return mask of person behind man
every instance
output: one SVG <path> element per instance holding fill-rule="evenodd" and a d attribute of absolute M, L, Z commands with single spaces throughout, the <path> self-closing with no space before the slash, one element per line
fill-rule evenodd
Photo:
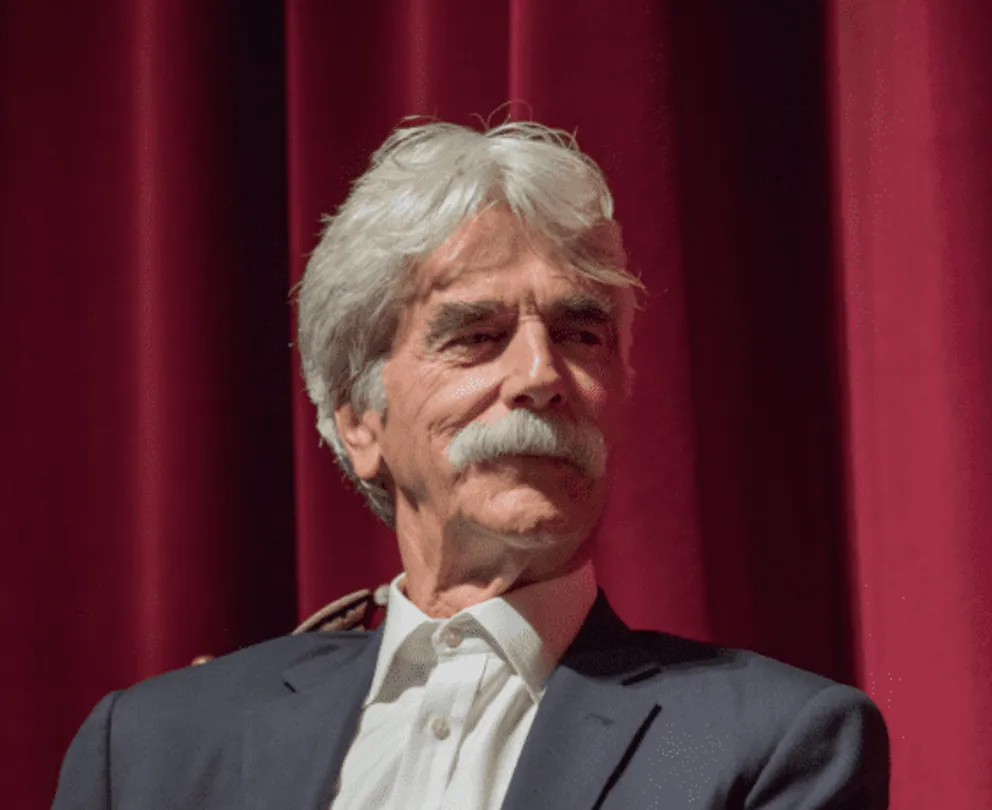
<path fill-rule="evenodd" d="M 195 667 L 160 676 L 104 698 L 78 732 L 63 765 L 54 808 L 295 808 L 457 808 L 461 810 L 588 810 L 592 808 L 885 808 L 888 800 L 888 741 L 881 715 L 864 693 L 747 651 L 724 649 L 662 633 L 628 630 L 596 585 L 592 554 L 603 509 L 633 374 L 629 363 L 638 280 L 628 269 L 607 183 L 598 167 L 567 134 L 532 123 L 506 123 L 484 132 L 440 122 L 399 128 L 386 140 L 323 233 L 299 288 L 299 348 L 320 434 L 377 515 L 395 529 L 404 571 L 391 582 L 385 623 L 375 632 L 312 633 L 275 639 Z"/>

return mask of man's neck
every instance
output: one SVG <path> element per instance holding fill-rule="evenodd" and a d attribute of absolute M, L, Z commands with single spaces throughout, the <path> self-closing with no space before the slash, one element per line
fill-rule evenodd
<path fill-rule="evenodd" d="M 446 588 L 439 588 L 434 584 L 421 578 L 411 577 L 408 573 L 401 582 L 400 586 L 407 598 L 426 615 L 431 618 L 448 618 L 471 606 L 503 595 L 512 589 L 512 585 L 500 576 L 488 581 L 460 583 Z"/>
<path fill-rule="evenodd" d="M 525 538 L 499 538 L 480 531 L 469 537 L 460 537 L 458 541 L 431 545 L 409 542 L 410 537 L 400 539 L 400 549 L 406 575 L 402 581 L 402 589 L 407 598 L 426 615 L 432 618 L 448 618 L 473 605 L 505 595 L 521 587 L 571 573 L 590 560 L 591 543 L 584 543 L 572 557 L 562 558 L 563 548 L 547 537 L 534 537 L 529 544 Z M 491 553 L 479 553 L 484 549 Z"/>
<path fill-rule="evenodd" d="M 403 590 L 408 599 L 430 618 L 447 618 L 472 605 L 501 596 L 517 587 L 532 555 L 523 550 L 512 548 L 501 539 L 480 534 L 470 537 L 416 538 L 400 537 L 400 548 L 406 574 L 403 580 Z"/>
<path fill-rule="evenodd" d="M 403 590 L 408 599 L 426 615 L 435 618 L 447 618 L 475 604 L 504 595 L 521 586 L 559 576 L 578 567 L 589 556 L 580 552 L 575 560 L 567 558 L 569 545 L 549 536 L 503 536 L 467 521 L 451 521 L 442 526 L 425 525 L 422 514 L 418 520 L 403 519 L 399 514 L 396 528 L 404 571 Z"/>

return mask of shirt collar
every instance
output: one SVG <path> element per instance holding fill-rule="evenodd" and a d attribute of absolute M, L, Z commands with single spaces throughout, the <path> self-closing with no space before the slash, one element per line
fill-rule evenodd
<path fill-rule="evenodd" d="M 524 586 L 509 593 L 466 608 L 448 619 L 430 619 L 405 596 L 400 585 L 405 574 L 398 575 L 390 584 L 387 613 L 384 624 L 382 641 L 372 682 L 365 705 L 369 705 L 378 696 L 391 669 L 398 665 L 397 653 L 412 635 L 425 626 L 432 628 L 432 637 L 450 624 L 461 626 L 474 622 L 483 630 L 495 652 L 502 655 L 521 678 L 529 694 L 536 703 L 540 700 L 546 681 L 577 634 L 596 598 L 597 584 L 591 559 L 575 570 L 557 578 Z"/>

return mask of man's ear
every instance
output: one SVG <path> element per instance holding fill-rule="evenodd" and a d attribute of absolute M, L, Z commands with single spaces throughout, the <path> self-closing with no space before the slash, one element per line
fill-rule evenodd
<path fill-rule="evenodd" d="M 379 474 L 382 464 L 381 440 L 383 425 L 381 416 L 373 410 L 367 410 L 359 415 L 351 404 L 344 404 L 336 409 L 334 418 L 339 435 L 351 461 L 352 466 L 358 478 L 365 480 L 371 480 Z"/>

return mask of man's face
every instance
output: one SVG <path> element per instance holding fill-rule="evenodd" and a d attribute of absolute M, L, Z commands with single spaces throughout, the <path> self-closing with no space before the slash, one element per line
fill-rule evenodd
<path fill-rule="evenodd" d="M 383 378 L 389 410 L 377 438 L 382 460 L 395 487 L 398 532 L 412 521 L 441 530 L 458 522 L 505 535 L 550 537 L 574 551 L 592 531 L 602 512 L 606 494 L 606 479 L 561 459 L 529 455 L 504 456 L 455 469 L 448 457 L 449 444 L 459 431 L 472 423 L 492 424 L 516 409 L 526 409 L 548 421 L 566 423 L 611 442 L 624 383 L 617 331 L 618 290 L 595 283 L 531 250 L 512 213 L 497 206 L 470 222 L 417 269 L 412 298 L 405 310 Z"/>

